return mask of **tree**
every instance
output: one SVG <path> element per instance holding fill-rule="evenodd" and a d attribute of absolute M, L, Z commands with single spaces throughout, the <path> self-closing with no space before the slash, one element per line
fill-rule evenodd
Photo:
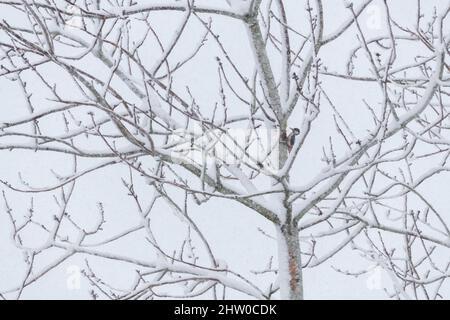
<path fill-rule="evenodd" d="M 302 269 L 319 266 L 348 247 L 387 272 L 393 283 L 387 294 L 399 298 L 440 298 L 449 272 L 450 233 L 446 220 L 420 186 L 440 173 L 449 171 L 448 107 L 449 103 L 449 4 L 430 13 L 420 0 L 416 4 L 416 15 L 403 24 L 391 14 L 392 2 L 380 1 L 376 7 L 383 27 L 377 36 L 370 36 L 361 18 L 373 1 L 345 2 L 261 0 L 229 1 L 213 5 L 200 1 L 91 1 L 1 0 L 1 77 L 12 87 L 20 87 L 28 114 L 22 115 L 6 101 L 0 117 L 0 148 L 5 153 L 26 150 L 46 158 L 59 153 L 73 164 L 71 174 L 52 173 L 58 182 L 37 188 L 20 175 L 17 182 L 2 180 L 5 211 L 10 219 L 13 241 L 26 255 L 27 272 L 21 284 L 14 288 L 0 289 L 2 296 L 16 295 L 74 255 L 93 256 L 132 264 L 138 269 L 136 280 L 125 289 L 112 289 L 87 263 L 83 272 L 94 288 L 93 297 L 129 299 L 178 296 L 159 289 L 183 284 L 185 297 L 206 296 L 220 298 L 219 290 L 227 288 L 257 299 L 269 299 L 278 294 L 282 299 L 303 299 Z M 215 250 L 188 208 L 221 199 L 242 204 L 242 215 L 256 214 L 274 226 L 278 256 L 259 274 L 272 276 L 263 289 L 216 257 Z M 77 182 L 98 175 L 113 165 L 129 170 L 122 178 L 124 188 L 133 201 L 140 220 L 137 226 L 103 238 L 107 213 L 99 202 L 98 219 L 88 218 L 90 223 L 80 223 L 75 217 L 89 214 L 68 211 Z M 173 252 L 163 249 L 153 231 L 159 227 L 149 224 L 157 202 L 165 202 L 189 231 L 183 244 Z M 54 193 L 58 211 L 51 223 L 39 221 L 33 201 L 28 214 L 20 218 L 7 196 L 13 191 L 29 194 Z M 157 257 L 152 260 L 111 253 L 104 247 L 135 233 L 141 235 L 141 246 L 149 246 Z M 244 51 L 250 48 L 254 61 L 243 61 L 234 56 L 216 29 L 216 25 L 239 25 L 244 32 L 234 40 Z M 205 79 L 204 95 L 191 90 L 192 83 L 186 82 L 182 70 L 193 65 L 199 72 L 205 68 L 206 60 L 214 61 L 216 76 Z M 346 110 L 329 91 L 348 84 L 371 93 L 375 98 L 349 103 Z M 32 226 L 46 232 L 46 240 L 39 244 L 22 239 Z M 36 259 L 53 248 L 64 253 L 55 260 L 38 268 Z M 314 160 L 314 172 L 301 173 L 307 152 Z M 331 16 L 336 7 L 346 11 L 336 27 Z M 164 31 L 164 20 L 177 21 L 177 30 Z M 370 269 L 357 272 L 339 269 L 341 273 L 359 275 Z M 299 134 L 291 141 L 292 128 L 299 128 Z M 366 119 L 364 130 L 358 129 L 358 121 Z M 324 139 L 312 138 L 324 131 Z M 328 136 L 327 127 L 333 127 L 333 134 Z M 339 46 L 349 51 L 342 55 Z"/>

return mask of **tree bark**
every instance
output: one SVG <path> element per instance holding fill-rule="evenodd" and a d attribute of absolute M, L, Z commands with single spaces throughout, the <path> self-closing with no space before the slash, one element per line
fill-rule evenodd
<path fill-rule="evenodd" d="M 289 195 L 288 190 L 286 194 L 280 194 L 280 201 L 285 204 L 285 208 L 284 212 L 280 213 L 280 224 L 277 224 L 278 241 L 279 281 L 281 295 L 281 299 L 286 300 L 299 300 L 303 299 L 303 289 L 301 260 L 299 240 L 299 236 L 296 224 L 293 220 L 291 214 L 292 209 L 287 202 Z M 246 23 L 255 57 L 260 77 L 267 96 L 270 107 L 273 111 L 277 119 L 277 126 L 280 134 L 279 143 L 279 169 L 283 168 L 289 155 L 287 141 L 287 121 L 288 117 L 283 110 L 282 103 L 273 71 L 267 51 L 265 41 L 259 23 L 257 16 L 259 6 L 262 2 L 257 0 L 253 14 L 246 19 Z M 289 177 L 287 174 L 284 178 L 289 182 Z M 281 181 L 274 181 L 275 185 Z"/>
<path fill-rule="evenodd" d="M 279 282 L 281 299 L 286 300 L 303 300 L 303 291 L 302 270 L 300 250 L 299 235 L 296 225 L 291 222 L 285 224 L 281 227 L 278 228 L 277 240 L 278 244 Z"/>

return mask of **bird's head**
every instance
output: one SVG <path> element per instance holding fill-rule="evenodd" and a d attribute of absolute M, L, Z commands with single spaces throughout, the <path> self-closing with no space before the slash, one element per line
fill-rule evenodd
<path fill-rule="evenodd" d="M 300 134 L 300 130 L 297 128 L 291 128 L 292 131 L 294 135 L 296 135 Z"/>

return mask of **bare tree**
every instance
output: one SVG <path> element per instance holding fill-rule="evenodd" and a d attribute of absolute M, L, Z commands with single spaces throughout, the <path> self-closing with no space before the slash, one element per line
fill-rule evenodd
<path fill-rule="evenodd" d="M 37 188 L 20 175 L 19 182 L 1 180 L 6 213 L 10 219 L 14 244 L 26 253 L 27 272 L 22 282 L 13 288 L 0 288 L 1 297 L 21 297 L 23 290 L 75 255 L 93 256 L 135 265 L 137 279 L 126 288 L 114 288 L 86 263 L 84 274 L 93 287 L 93 296 L 114 299 L 147 299 L 181 296 L 163 289 L 178 284 L 186 289 L 181 297 L 207 296 L 220 299 L 228 288 L 258 299 L 271 299 L 275 294 L 284 299 L 303 299 L 302 269 L 320 266 L 347 247 L 384 270 L 393 282 L 387 292 L 390 297 L 440 299 L 450 273 L 448 217 L 440 213 L 421 187 L 428 179 L 450 170 L 447 161 L 450 154 L 449 125 L 450 88 L 449 65 L 450 44 L 449 3 L 429 14 L 424 1 L 414 1 L 417 12 L 405 25 L 392 15 L 390 1 L 377 1 L 383 26 L 378 36 L 368 36 L 361 18 L 372 1 L 348 2 L 313 0 L 301 1 L 302 12 L 295 11 L 300 1 L 265 0 L 203 1 L 172 1 L 16 0 L 0 1 L 0 77 L 22 91 L 26 115 L 10 106 L 13 101 L 3 101 L 0 113 L 0 148 L 4 153 L 28 151 L 45 157 L 61 153 L 72 165 L 71 175 L 53 174 L 58 182 Z M 254 274 L 271 277 L 264 289 L 251 282 L 242 270 L 234 270 L 221 260 L 187 208 L 220 198 L 242 204 L 242 215 L 255 213 L 273 225 L 278 249 L 268 266 Z M 128 195 L 133 199 L 140 223 L 105 238 L 102 234 L 107 214 L 100 202 L 97 216 L 85 225 L 75 217 L 93 213 L 71 212 L 67 209 L 79 180 L 101 174 L 105 167 L 123 166 L 129 173 L 121 179 Z M 189 231 L 183 244 L 172 252 L 162 249 L 150 221 L 156 202 L 166 202 Z M 7 195 L 13 191 L 30 194 L 53 193 L 58 210 L 51 223 L 39 221 L 33 213 L 41 210 L 32 203 L 29 213 L 20 215 Z M 359 131 L 329 90 L 347 82 L 375 95 L 376 101 L 363 101 L 347 106 L 359 118 L 371 118 L 371 125 Z M 191 64 L 202 70 L 204 54 L 215 62 L 216 78 L 207 80 L 208 99 L 195 94 L 179 74 Z M 158 258 L 154 260 L 130 258 L 127 253 L 113 254 L 104 247 L 137 232 L 143 246 L 150 246 Z M 250 47 L 254 58 L 247 73 L 249 62 L 235 58 L 214 27 L 218 24 L 240 24 L 244 34 L 235 36 L 243 51 Z M 47 240 L 39 244 L 23 240 L 31 226 L 47 233 Z M 316 168 L 305 176 L 299 173 L 305 152 L 312 152 Z M 37 266 L 35 261 L 47 251 L 56 249 L 63 254 L 52 262 Z M 339 45 L 353 43 L 347 55 L 335 54 L 333 62 L 323 54 Z M 340 26 L 331 28 L 327 18 L 336 7 L 345 9 L 346 15 L 339 18 Z M 319 141 L 310 137 L 331 125 L 335 127 L 334 134 Z M 165 19 L 176 20 L 179 27 L 169 32 L 161 25 Z M 335 267 L 341 273 L 358 276 L 371 270 L 345 270 Z"/>

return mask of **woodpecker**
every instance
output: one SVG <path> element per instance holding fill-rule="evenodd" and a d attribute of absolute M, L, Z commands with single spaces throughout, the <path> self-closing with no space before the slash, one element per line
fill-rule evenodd
<path fill-rule="evenodd" d="M 291 132 L 288 136 L 287 139 L 287 144 L 288 150 L 290 153 L 295 143 L 296 136 L 300 134 L 300 130 L 297 128 L 293 128 Z"/>

